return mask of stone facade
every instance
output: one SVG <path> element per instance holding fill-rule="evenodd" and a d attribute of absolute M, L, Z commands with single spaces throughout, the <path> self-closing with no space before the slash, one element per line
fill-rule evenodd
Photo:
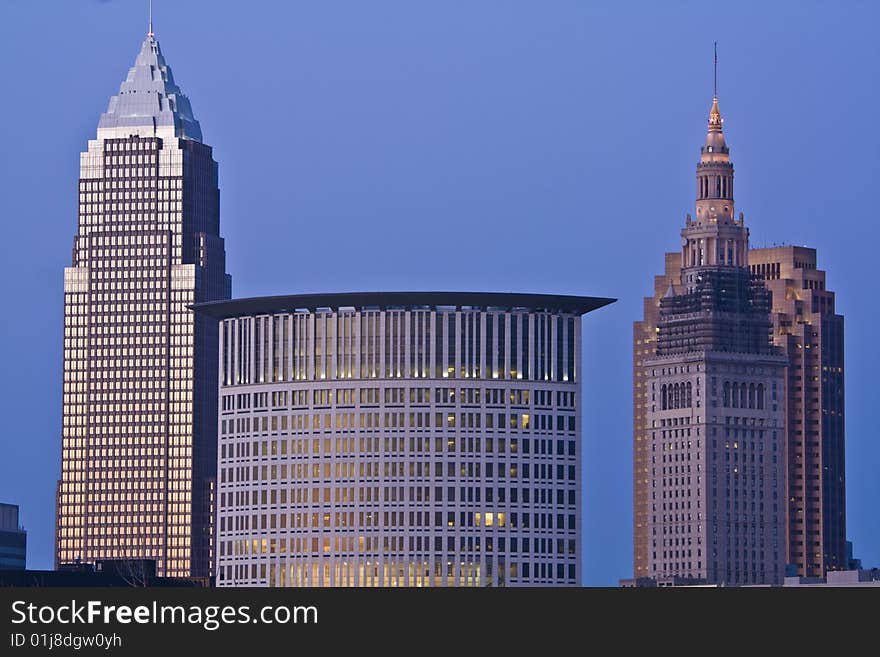
<path fill-rule="evenodd" d="M 735 219 L 733 171 L 716 97 L 710 111 L 707 136 L 697 168 L 696 218 L 687 217 L 682 233 L 682 253 L 666 255 L 666 272 L 655 280 L 655 295 L 645 301 L 645 317 L 634 326 L 634 577 L 726 584 L 780 584 L 784 573 L 784 472 L 786 360 L 771 340 L 771 295 L 748 269 L 748 231 L 741 216 Z"/>

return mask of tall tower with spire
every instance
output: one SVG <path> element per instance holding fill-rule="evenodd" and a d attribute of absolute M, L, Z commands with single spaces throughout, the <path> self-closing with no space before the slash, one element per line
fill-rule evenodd
<path fill-rule="evenodd" d="M 695 218 L 688 215 L 681 233 L 681 252 L 667 255 L 666 272 L 655 280 L 655 295 L 645 300 L 645 316 L 634 325 L 634 577 L 660 584 L 713 583 L 731 585 L 782 582 L 785 560 L 784 531 L 785 514 L 783 454 L 785 427 L 785 359 L 772 344 L 770 320 L 771 298 L 766 288 L 748 270 L 748 232 L 741 215 L 735 219 L 733 189 L 734 171 L 724 134 L 716 87 L 696 174 Z"/>
<path fill-rule="evenodd" d="M 696 217 L 694 221 L 689 216 L 682 234 L 683 240 L 683 261 L 688 268 L 711 266 L 742 267 L 747 264 L 748 231 L 742 218 L 734 221 L 734 201 L 733 192 L 734 170 L 723 132 L 723 121 L 718 104 L 718 98 L 714 95 L 709 117 L 706 141 L 702 148 L 696 172 Z"/>
<path fill-rule="evenodd" d="M 748 231 L 741 215 L 738 221 L 734 221 L 734 169 L 730 159 L 730 153 L 723 131 L 723 119 L 718 105 L 717 84 L 717 52 L 716 48 L 712 107 L 710 111 L 706 139 L 702 148 L 696 172 L 696 219 L 692 220 L 689 214 L 682 235 L 682 262 L 685 268 L 694 270 L 707 267 L 742 268 L 747 266 Z M 693 284 L 693 276 L 688 276 L 688 280 Z"/>
<path fill-rule="evenodd" d="M 155 38 L 151 11 L 149 31 L 126 78 L 100 118 L 96 136 L 80 156 L 79 211 L 71 265 L 64 271 L 64 324 L 62 460 L 56 498 L 56 564 L 88 563 L 101 559 L 155 559 L 160 576 L 208 576 L 211 571 L 213 489 L 216 470 L 217 362 L 217 328 L 188 309 L 192 303 L 230 298 L 232 280 L 225 272 L 224 242 L 219 233 L 219 196 L 217 167 L 187 98 L 178 86 Z"/>

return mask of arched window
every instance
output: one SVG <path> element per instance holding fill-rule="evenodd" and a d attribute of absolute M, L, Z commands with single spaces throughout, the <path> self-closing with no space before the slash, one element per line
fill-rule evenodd
<path fill-rule="evenodd" d="M 740 385 L 740 408 L 748 408 L 748 400 L 747 398 L 748 394 L 747 387 L 745 383 Z"/>
<path fill-rule="evenodd" d="M 754 383 L 749 383 L 749 396 L 748 405 L 750 409 L 756 408 L 755 392 L 755 387 Z"/>
<path fill-rule="evenodd" d="M 739 388 L 737 383 L 732 383 L 731 401 L 731 405 L 734 409 L 739 407 Z"/>
<path fill-rule="evenodd" d="M 679 408 L 679 385 L 674 383 L 673 388 L 673 401 L 672 408 L 676 409 Z"/>
<path fill-rule="evenodd" d="M 723 407 L 730 407 L 730 382 L 725 381 L 723 385 Z"/>
<path fill-rule="evenodd" d="M 692 383 L 687 381 L 686 388 L 686 404 L 685 404 L 688 408 L 692 407 Z"/>
<path fill-rule="evenodd" d="M 757 409 L 764 409 L 764 385 L 760 382 L 757 387 Z"/>
<path fill-rule="evenodd" d="M 667 410 L 667 387 L 664 383 L 661 388 L 661 410 Z"/>

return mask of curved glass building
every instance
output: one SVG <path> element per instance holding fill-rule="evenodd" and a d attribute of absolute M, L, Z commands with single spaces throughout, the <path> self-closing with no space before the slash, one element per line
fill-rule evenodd
<path fill-rule="evenodd" d="M 220 394 L 216 540 L 217 586 L 479 586 L 576 585 L 580 584 L 581 482 L 581 315 L 613 301 L 601 298 L 527 294 L 418 292 L 302 295 L 202 303 L 195 310 L 219 320 Z"/>

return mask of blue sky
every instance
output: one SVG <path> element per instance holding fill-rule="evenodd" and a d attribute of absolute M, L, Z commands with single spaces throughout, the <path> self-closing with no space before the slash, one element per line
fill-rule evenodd
<path fill-rule="evenodd" d="M 220 163 L 221 219 L 235 295 L 358 290 L 427 289 L 551 292 L 617 297 L 620 301 L 585 318 L 584 583 L 610 585 L 631 574 L 631 326 L 667 251 L 677 249 L 685 214 L 693 211 L 694 174 L 712 95 L 712 41 L 719 42 L 719 99 L 736 174 L 737 211 L 744 211 L 753 244 L 795 243 L 815 247 L 846 320 L 848 534 L 866 565 L 880 565 L 880 454 L 876 427 L 878 352 L 876 348 L 878 210 L 870 205 L 880 169 L 876 118 L 880 48 L 875 32 L 880 12 L 873 2 L 606 2 L 481 0 L 467 2 L 155 0 L 155 34 Z M 7 74 L 0 114 L 5 127 L 1 165 L 4 322 L 0 323 L 0 418 L 0 500 L 22 504 L 31 568 L 51 568 L 54 489 L 59 470 L 63 267 L 69 263 L 75 223 L 79 153 L 94 134 L 99 116 L 131 66 L 147 28 L 146 0 L 3 0 L 0 52 Z"/>

